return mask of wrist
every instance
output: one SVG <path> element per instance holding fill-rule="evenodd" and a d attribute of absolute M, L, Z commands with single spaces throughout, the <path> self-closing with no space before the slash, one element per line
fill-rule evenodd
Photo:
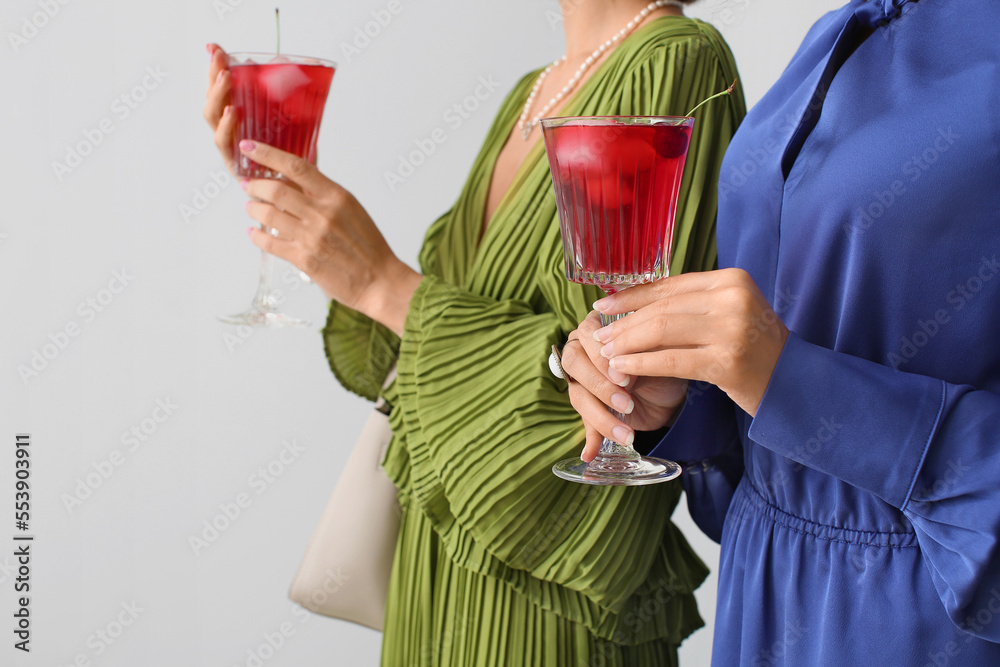
<path fill-rule="evenodd" d="M 359 311 L 388 328 L 399 336 L 403 335 L 405 322 L 413 295 L 424 276 L 402 262 L 398 261 L 391 266 L 380 272 L 378 280 L 368 289 L 368 298 L 358 307 Z"/>

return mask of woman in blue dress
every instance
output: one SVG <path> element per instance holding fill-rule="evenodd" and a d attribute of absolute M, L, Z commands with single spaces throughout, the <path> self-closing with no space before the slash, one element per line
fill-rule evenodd
<path fill-rule="evenodd" d="M 593 458 L 600 435 L 622 426 L 603 406 L 632 400 L 629 433 L 672 426 L 651 454 L 682 461 L 690 511 L 705 533 L 722 543 L 713 665 L 1000 665 L 1000 132 L 1000 4 L 992 0 L 855 0 L 816 23 L 780 79 L 747 116 L 727 152 L 720 179 L 718 229 L 719 271 L 673 277 L 600 300 L 595 306 L 606 313 L 636 312 L 603 330 L 593 312 L 569 338 L 563 356 L 572 398 L 589 431 L 584 459 Z"/>

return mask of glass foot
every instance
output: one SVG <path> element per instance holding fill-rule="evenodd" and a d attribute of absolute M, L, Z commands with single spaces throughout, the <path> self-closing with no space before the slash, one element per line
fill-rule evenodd
<path fill-rule="evenodd" d="M 288 328 L 309 327 L 310 323 L 305 320 L 290 316 L 279 312 L 255 310 L 249 310 L 242 313 L 228 316 L 222 316 L 218 318 L 221 322 L 232 325 L 271 328 Z"/>
<path fill-rule="evenodd" d="M 589 464 L 577 458 L 563 460 L 554 465 L 552 470 L 555 475 L 563 479 L 575 482 L 594 485 L 635 486 L 654 484 L 673 480 L 681 474 L 681 468 L 677 463 L 663 459 L 648 457 L 641 457 L 637 459 L 600 463 L 597 458 Z"/>

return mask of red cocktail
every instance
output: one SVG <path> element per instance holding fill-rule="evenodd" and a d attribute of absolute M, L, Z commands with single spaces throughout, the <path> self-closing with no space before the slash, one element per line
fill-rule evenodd
<path fill-rule="evenodd" d="M 676 204 L 693 122 L 691 118 L 585 117 L 549 119 L 542 124 L 560 218 L 567 277 L 574 282 L 599 285 L 609 293 L 628 286 L 651 281 L 667 275 Z"/>
<path fill-rule="evenodd" d="M 237 176 L 245 178 L 282 178 L 281 174 L 260 165 L 242 154 L 239 149 L 239 141 L 246 139 L 261 142 L 294 154 L 315 165 L 317 141 L 322 115 L 336 65 L 329 61 L 306 57 L 251 53 L 231 53 L 228 60 L 232 81 L 231 102 L 237 121 L 233 145 L 233 157 Z M 258 288 L 250 309 L 236 315 L 220 318 L 224 322 L 239 325 L 277 327 L 307 326 L 307 322 L 279 312 L 279 297 L 271 288 L 272 256 L 263 252 Z"/>
<path fill-rule="evenodd" d="M 275 177 L 274 173 L 243 156 L 238 149 L 239 140 L 249 139 L 265 143 L 307 159 L 311 163 L 315 163 L 317 141 L 322 115 L 335 68 L 332 62 L 294 56 L 236 53 L 230 55 L 230 70 L 232 78 L 232 104 L 238 120 L 234 148 L 234 158 L 239 176 L 252 178 Z"/>
<path fill-rule="evenodd" d="M 690 117 L 571 117 L 540 120 L 554 187 L 561 229 L 567 278 L 573 282 L 598 285 L 608 293 L 668 276 L 673 226 L 680 186 L 694 119 Z M 639 456 L 632 447 L 605 439 L 597 457 L 588 465 L 577 458 L 564 460 L 553 466 L 553 473 L 566 480 L 599 485 L 643 485 L 672 480 L 682 472 L 675 462 Z M 608 325 L 612 319 L 601 315 L 602 324 Z"/>

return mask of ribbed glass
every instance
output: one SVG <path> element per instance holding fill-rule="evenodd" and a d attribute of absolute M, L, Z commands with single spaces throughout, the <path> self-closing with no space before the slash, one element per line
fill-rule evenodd
<path fill-rule="evenodd" d="M 670 248 L 680 184 L 694 119 L 687 117 L 576 117 L 543 119 L 541 123 L 559 213 L 567 278 L 573 282 L 598 285 L 610 293 L 632 285 L 648 282 L 668 275 L 670 260 Z"/>
<path fill-rule="evenodd" d="M 336 64 L 325 60 L 295 56 L 249 53 L 232 53 L 229 61 L 232 80 L 232 105 L 237 117 L 236 139 L 233 154 L 238 176 L 249 178 L 277 178 L 281 175 L 254 162 L 240 152 L 238 146 L 240 140 L 248 139 L 268 144 L 301 157 L 314 164 L 316 160 L 316 146 L 323 112 Z"/>

